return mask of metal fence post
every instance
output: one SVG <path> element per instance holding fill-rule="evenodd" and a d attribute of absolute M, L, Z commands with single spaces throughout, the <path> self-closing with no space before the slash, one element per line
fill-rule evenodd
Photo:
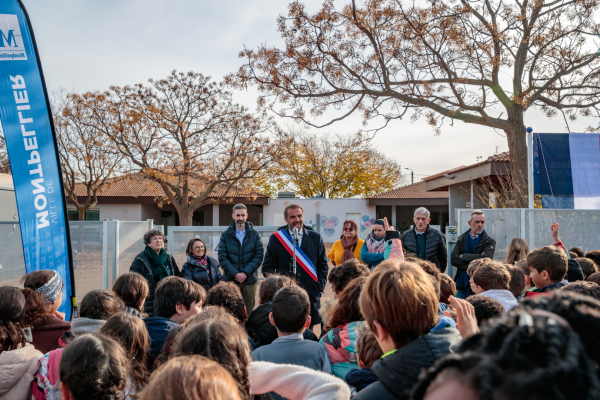
<path fill-rule="evenodd" d="M 119 220 L 114 220 L 114 233 L 113 262 L 113 274 L 112 283 L 114 284 L 119 275 Z"/>
<path fill-rule="evenodd" d="M 147 219 L 148 226 L 148 230 L 150 230 L 154 229 L 154 224 L 153 219 Z"/>
<path fill-rule="evenodd" d="M 103 255 L 102 259 L 103 269 L 102 268 L 103 289 L 108 289 L 108 273 L 109 275 L 108 268 L 108 221 L 103 221 Z"/>

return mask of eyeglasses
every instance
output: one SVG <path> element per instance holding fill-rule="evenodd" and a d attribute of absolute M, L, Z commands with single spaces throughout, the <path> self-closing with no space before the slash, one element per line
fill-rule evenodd
<path fill-rule="evenodd" d="M 354 231 L 354 228 L 348 228 L 344 227 L 343 230 L 346 231 Z"/>

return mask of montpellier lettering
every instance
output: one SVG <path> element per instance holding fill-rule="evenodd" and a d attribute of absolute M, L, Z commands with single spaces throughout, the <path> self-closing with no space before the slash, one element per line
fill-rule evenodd
<path fill-rule="evenodd" d="M 33 124 L 33 118 L 28 118 L 28 111 L 30 107 L 28 96 L 24 79 L 21 75 L 14 76 L 8 76 L 13 83 L 12 87 L 19 119 L 25 149 L 28 153 L 27 162 L 29 166 L 29 171 L 31 179 L 32 190 L 32 194 L 36 195 L 34 199 L 34 205 L 37 211 L 36 215 L 37 227 L 39 229 L 49 226 L 48 215 L 48 201 L 45 194 L 46 188 L 44 180 L 40 155 L 38 151 L 38 145 L 35 131 L 29 129 L 28 124 Z"/>

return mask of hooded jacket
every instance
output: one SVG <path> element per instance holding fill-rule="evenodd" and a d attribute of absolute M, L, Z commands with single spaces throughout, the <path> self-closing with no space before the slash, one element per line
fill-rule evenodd
<path fill-rule="evenodd" d="M 300 248 L 306 255 L 315 267 L 317 272 L 317 281 L 314 280 L 301 266 L 297 265 L 297 276 L 293 277 L 292 262 L 292 256 L 281 243 L 274 234 L 270 237 L 266 251 L 262 269 L 263 274 L 267 277 L 271 274 L 277 273 L 295 278 L 299 286 L 306 290 L 310 300 L 312 324 L 318 324 L 322 321 L 319 313 L 321 292 L 323 291 L 327 282 L 328 270 L 328 265 L 324 243 L 320 234 L 314 231 L 304 224 L 302 240 L 300 244 Z M 279 228 L 277 230 L 288 229 L 287 225 Z"/>
<path fill-rule="evenodd" d="M 426 231 L 423 233 L 425 241 L 425 260 L 432 262 L 436 265 L 441 272 L 445 272 L 447 265 L 447 249 L 445 236 L 441 232 L 436 229 L 432 228 L 428 224 Z M 407 252 L 418 255 L 417 240 L 417 235 L 414 228 L 411 228 L 402 235 L 401 241 L 404 248 Z"/>
<path fill-rule="evenodd" d="M 82 335 L 92 333 L 99 331 L 106 322 L 105 320 L 92 319 L 84 317 L 73 318 L 72 325 L 72 333 L 75 338 Z"/>
<path fill-rule="evenodd" d="M 505 313 L 508 313 L 510 310 L 518 305 L 518 303 L 516 299 L 511 292 L 505 290 L 497 289 L 488 290 L 480 293 L 480 295 L 492 298 L 500 302 L 505 309 Z"/>
<path fill-rule="evenodd" d="M 192 256 L 188 255 L 187 260 L 182 267 L 182 277 L 192 281 L 202 286 L 207 291 L 212 287 L 219 283 L 223 278 L 219 270 L 217 261 L 213 258 L 207 255 L 207 266 L 204 268 L 198 264 L 198 260 Z"/>
<path fill-rule="evenodd" d="M 392 400 L 399 399 L 406 400 L 410 398 L 410 391 L 417 382 L 421 372 L 430 367 L 439 359 L 450 352 L 450 348 L 459 344 L 462 339 L 457 329 L 447 327 L 426 334 L 416 339 L 392 353 L 375 362 L 371 368 L 380 381 L 371 384 L 357 394 L 353 399 L 358 400 L 372 399 L 381 400 Z"/>
<path fill-rule="evenodd" d="M 264 247 L 259 232 L 255 230 L 250 222 L 246 222 L 245 227 L 245 236 L 241 244 L 236 235 L 236 226 L 234 221 L 229 226 L 226 231 L 221 234 L 218 250 L 218 260 L 224 272 L 223 281 L 233 281 L 236 274 L 243 271 L 247 277 L 244 283 L 249 285 L 257 282 L 258 276 L 257 272 L 263 261 L 264 251 Z"/>
<path fill-rule="evenodd" d="M 150 341 L 150 356 L 148 362 L 150 366 L 156 358 L 162 352 L 162 348 L 170 330 L 178 326 L 178 324 L 167 318 L 161 317 L 152 317 L 144 319 Z"/>
<path fill-rule="evenodd" d="M 152 267 L 148 258 L 144 251 L 142 251 L 135 258 L 130 268 L 129 272 L 135 272 L 141 274 L 146 280 L 149 287 L 149 292 L 144 303 L 143 312 L 150 317 L 154 316 L 154 308 L 153 304 L 155 292 L 157 284 L 154 278 Z M 166 261 L 167 266 L 173 276 L 181 276 L 181 273 L 172 255 L 168 254 Z"/>
<path fill-rule="evenodd" d="M 0 399 L 27 400 L 38 361 L 43 355 L 40 351 L 36 350 L 33 345 L 27 344 L 24 347 L 0 353 Z"/>

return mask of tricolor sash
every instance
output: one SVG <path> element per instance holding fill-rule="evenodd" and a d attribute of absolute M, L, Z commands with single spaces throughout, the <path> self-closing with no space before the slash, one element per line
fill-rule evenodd
<path fill-rule="evenodd" d="M 310 277 L 317 283 L 317 272 L 315 267 L 308 257 L 300 248 L 296 243 L 296 255 L 297 265 L 301 266 Z M 287 231 L 287 229 L 281 229 L 274 234 L 279 241 L 292 257 L 294 253 L 293 244 L 293 239 Z"/>

